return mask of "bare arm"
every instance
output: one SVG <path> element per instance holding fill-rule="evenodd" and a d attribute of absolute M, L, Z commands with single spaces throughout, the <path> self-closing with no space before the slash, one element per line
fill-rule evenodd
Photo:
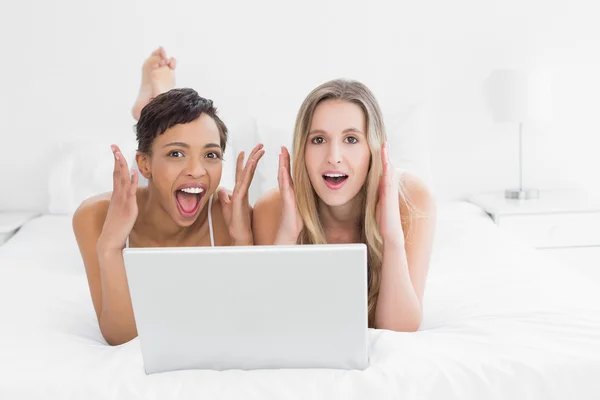
<path fill-rule="evenodd" d="M 436 217 L 436 207 L 433 197 L 424 184 L 414 177 L 407 174 L 406 187 L 411 207 L 399 196 L 400 208 L 404 229 L 404 236 L 397 239 L 384 239 L 384 247 L 381 285 L 376 309 L 375 324 L 377 328 L 398 331 L 416 331 L 420 326 L 422 319 L 422 302 L 433 243 Z"/>
<path fill-rule="evenodd" d="M 134 169 L 131 176 L 125 159 L 117 145 L 112 145 L 115 164 L 113 174 L 113 192 L 87 200 L 79 207 L 73 218 L 73 228 L 85 266 L 93 302 L 102 334 L 110 345 L 121 344 L 136 337 L 137 333 L 123 260 L 122 251 L 138 216 L 137 193 L 138 172 Z"/>
<path fill-rule="evenodd" d="M 108 200 L 85 201 L 75 213 L 73 219 L 73 228 L 82 257 L 84 263 L 92 300 L 102 334 L 109 344 L 118 345 L 135 338 L 137 334 L 122 254 L 120 250 L 103 250 L 101 235 L 108 204 Z"/>
<path fill-rule="evenodd" d="M 112 345 L 118 345 L 129 341 L 138 336 L 137 331 L 123 259 L 122 252 L 117 250 L 109 250 L 103 251 L 101 246 L 99 246 L 98 257 L 100 273 L 100 280 L 102 296 L 102 306 L 99 318 L 100 329 L 108 343 Z"/>

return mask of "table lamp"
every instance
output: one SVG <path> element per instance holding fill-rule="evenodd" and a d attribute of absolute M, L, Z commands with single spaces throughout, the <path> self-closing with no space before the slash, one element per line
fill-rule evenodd
<path fill-rule="evenodd" d="M 523 124 L 528 123 L 534 123 L 546 121 L 551 117 L 551 84 L 549 74 L 541 71 L 527 70 L 504 69 L 492 71 L 486 82 L 486 92 L 493 117 L 496 122 L 506 122 L 518 124 L 519 130 L 519 188 L 505 189 L 505 198 L 525 200 L 539 198 L 539 189 L 523 187 Z"/>

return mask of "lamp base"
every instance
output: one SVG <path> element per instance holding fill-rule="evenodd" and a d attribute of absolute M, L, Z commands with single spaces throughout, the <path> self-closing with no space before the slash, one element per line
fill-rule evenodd
<path fill-rule="evenodd" d="M 539 199 L 539 190 L 535 189 L 530 189 L 524 188 L 526 189 L 509 189 L 505 190 L 505 199 L 515 199 L 522 200 Z"/>

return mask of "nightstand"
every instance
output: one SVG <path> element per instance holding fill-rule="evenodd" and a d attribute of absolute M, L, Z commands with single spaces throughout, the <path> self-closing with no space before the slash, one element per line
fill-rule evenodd
<path fill-rule="evenodd" d="M 7 241 L 28 221 L 38 215 L 38 213 L 24 212 L 0 212 L 0 245 L 4 244 Z"/>
<path fill-rule="evenodd" d="M 600 199 L 589 196 L 583 192 L 572 190 L 541 190 L 539 199 L 527 200 L 517 200 L 505 199 L 503 193 L 481 193 L 469 197 L 469 201 L 485 210 L 500 229 L 525 242 L 562 264 L 600 282 Z"/>

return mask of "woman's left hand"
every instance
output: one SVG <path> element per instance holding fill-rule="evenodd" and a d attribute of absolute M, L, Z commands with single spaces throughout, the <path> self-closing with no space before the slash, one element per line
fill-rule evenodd
<path fill-rule="evenodd" d="M 401 220 L 399 204 L 399 191 L 394 181 L 394 174 L 395 170 L 390 161 L 387 142 L 382 145 L 381 153 L 383 172 L 379 184 L 379 199 L 376 210 L 376 219 L 379 229 L 384 241 L 394 241 L 398 243 L 403 243 L 404 239 L 404 235 Z"/>
<path fill-rule="evenodd" d="M 236 183 L 232 194 L 224 189 L 219 190 L 218 196 L 221 203 L 224 220 L 228 227 L 229 234 L 233 245 L 252 245 L 253 241 L 252 226 L 251 228 L 252 209 L 249 203 L 248 193 L 258 162 L 264 154 L 263 145 L 259 143 L 252 151 L 244 167 L 244 151 L 238 155 L 236 166 Z"/>

